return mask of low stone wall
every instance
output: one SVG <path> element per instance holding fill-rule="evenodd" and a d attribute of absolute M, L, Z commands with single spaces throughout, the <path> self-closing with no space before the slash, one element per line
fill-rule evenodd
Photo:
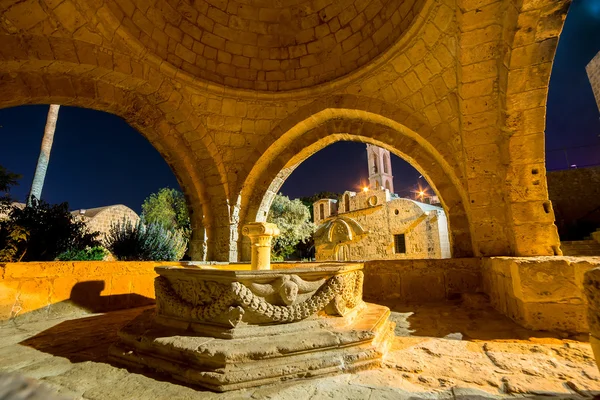
<path fill-rule="evenodd" d="M 465 258 L 463 259 L 426 259 L 404 260 L 380 260 L 368 261 L 364 263 L 364 299 L 371 302 L 386 301 L 396 301 L 406 303 L 417 303 L 439 301 L 455 298 L 464 293 L 474 293 L 482 291 L 481 258 Z"/>
<path fill-rule="evenodd" d="M 587 303 L 583 290 L 583 277 L 585 272 L 600 265 L 600 257 L 535 257 L 527 258 L 494 257 L 483 259 L 482 267 L 484 291 L 488 294 L 493 307 L 526 328 L 537 330 L 556 330 L 574 333 L 585 333 L 589 332 L 586 316 Z"/>
<path fill-rule="evenodd" d="M 589 332 L 586 317 L 587 304 L 583 291 L 583 276 L 585 272 L 600 265 L 600 257 L 533 257 L 527 258 L 493 257 L 488 258 L 396 260 L 380 260 L 364 262 L 364 300 L 371 302 L 425 303 L 457 298 L 466 293 L 487 293 L 493 307 L 523 326 L 535 330 L 555 330 L 584 333 Z M 250 268 L 247 264 L 166 262 L 31 262 L 0 264 L 0 321 L 16 318 L 48 318 L 66 313 L 101 312 L 152 304 L 154 300 L 154 267 L 161 265 L 182 265 L 194 264 L 198 267 L 233 269 Z M 272 263 L 275 268 L 295 268 L 299 263 Z M 311 264 L 301 263 L 305 267 Z"/>
<path fill-rule="evenodd" d="M 11 319 L 16 317 L 45 318 L 60 314 L 80 312 L 101 312 L 152 304 L 154 300 L 154 267 L 160 265 L 182 265 L 186 263 L 170 262 L 40 262 L 0 263 L 0 321 Z"/>

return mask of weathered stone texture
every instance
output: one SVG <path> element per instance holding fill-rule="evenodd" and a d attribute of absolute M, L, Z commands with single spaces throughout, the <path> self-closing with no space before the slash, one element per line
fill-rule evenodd
<path fill-rule="evenodd" d="M 34 103 L 56 103 L 92 108 L 117 114 L 141 132 L 164 157 L 180 181 L 192 210 L 194 258 L 226 261 L 244 258 L 240 225 L 261 219 L 271 195 L 298 164 L 325 146 L 340 140 L 363 141 L 381 146 L 411 162 L 431 182 L 448 215 L 454 255 L 549 255 L 561 252 L 552 218 L 539 212 L 547 201 L 543 147 L 545 104 L 550 67 L 569 1 L 435 1 L 431 0 L 325 1 L 311 0 L 279 3 L 238 1 L 154 2 L 99 0 L 28 1 L 3 3 L 0 9 L 0 107 Z"/>
<path fill-rule="evenodd" d="M 523 258 L 493 257 L 484 260 L 482 267 L 484 290 L 489 296 L 494 307 L 523 326 L 536 330 L 556 330 L 568 332 L 588 332 L 589 328 L 586 317 L 587 303 L 584 293 L 584 273 L 600 265 L 600 258 L 596 257 L 581 258 L 575 257 L 545 257 Z"/>
<path fill-rule="evenodd" d="M 112 206 L 102 207 L 91 209 L 86 209 L 76 210 L 71 213 L 76 217 L 85 222 L 89 230 L 93 232 L 100 232 L 100 238 L 104 237 L 109 233 L 112 226 L 117 224 L 121 224 L 125 221 L 129 221 L 133 224 L 137 223 L 140 217 L 131 209 L 123 205 L 116 205 Z"/>
<path fill-rule="evenodd" d="M 405 304 L 416 304 L 455 299 L 465 294 L 482 292 L 481 259 L 477 258 L 468 258 L 458 259 L 440 260 L 431 259 L 425 260 L 377 260 L 365 262 L 364 267 L 365 280 L 363 296 L 368 301 L 382 302 L 386 303 L 392 301 Z"/>
<path fill-rule="evenodd" d="M 153 280 L 156 275 L 153 268 L 161 262 L 58 262 L 47 262 L 8 263 L 0 264 L 0 321 L 15 318 L 44 318 L 66 313 L 86 311 L 99 312 L 134 307 L 153 303 L 154 295 Z M 179 263 L 168 263 L 172 265 L 182 265 Z"/>
<path fill-rule="evenodd" d="M 359 193 L 345 192 L 337 209 L 337 214 L 322 220 L 315 218 L 315 222 L 319 222 L 314 237 L 316 257 L 317 261 L 336 261 L 415 258 L 450 258 L 450 244 L 448 240 L 447 220 L 444 212 L 441 208 L 403 198 L 393 198 L 387 189 L 360 191 Z M 395 246 L 395 235 L 404 235 L 405 252 L 397 252 Z M 319 214 L 321 204 L 332 204 L 331 200 L 325 199 L 314 203 L 315 215 Z"/>
<path fill-rule="evenodd" d="M 589 63 L 586 67 L 586 70 L 599 110 L 600 110 L 600 51 Z"/>

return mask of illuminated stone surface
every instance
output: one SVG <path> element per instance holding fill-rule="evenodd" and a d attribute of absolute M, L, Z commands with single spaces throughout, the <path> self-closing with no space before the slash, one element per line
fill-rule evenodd
<path fill-rule="evenodd" d="M 212 260 L 226 261 L 249 260 L 249 241 L 242 239 L 241 228 L 247 222 L 264 221 L 272 198 L 291 171 L 311 154 L 338 140 L 355 140 L 375 144 L 403 157 L 420 170 L 440 197 L 448 218 L 453 257 L 505 255 L 531 256 L 561 254 L 551 205 L 548 200 L 544 161 L 545 106 L 552 61 L 569 2 L 565 0 L 488 1 L 380 0 L 284 0 L 273 9 L 272 2 L 239 0 L 198 1 L 88 0 L 28 0 L 3 2 L 0 11 L 0 108 L 33 103 L 55 103 L 99 109 L 119 115 L 148 139 L 173 168 L 192 210 L 193 258 Z"/>
<path fill-rule="evenodd" d="M 119 330 L 120 343 L 110 348 L 110 355 L 116 361 L 127 366 L 146 367 L 191 384 L 222 392 L 298 379 L 332 375 L 380 367 L 393 337 L 394 324 L 388 321 L 389 308 L 362 302 L 363 273 L 361 264 L 324 264 L 305 268 L 285 268 L 277 270 L 228 270 L 168 267 L 156 267 L 159 276 L 155 280 L 157 306 L 155 311 L 148 310 Z"/>
<path fill-rule="evenodd" d="M 176 380 L 166 380 L 148 371 L 128 371 L 108 361 L 108 347 L 117 341 L 117 330 L 144 310 L 140 308 L 77 319 L 62 318 L 21 324 L 7 323 L 0 325 L 0 371 L 19 373 L 38 380 L 70 398 L 94 400 L 156 398 L 183 399 L 252 399 L 268 398 L 301 400 L 330 398 L 389 399 L 429 398 L 434 399 L 466 399 L 476 395 L 489 399 L 511 398 L 517 395 L 532 397 L 550 393 L 556 398 L 576 399 L 600 395 L 600 374 L 596 368 L 586 336 L 563 338 L 553 332 L 535 332 L 520 327 L 488 307 L 473 308 L 449 304 L 411 306 L 388 303 L 392 310 L 391 318 L 396 324 L 396 337 L 384 365 L 379 369 L 337 376 L 284 383 L 277 385 L 218 394 L 186 386 Z M 75 333 L 79 340 L 72 340 Z"/>

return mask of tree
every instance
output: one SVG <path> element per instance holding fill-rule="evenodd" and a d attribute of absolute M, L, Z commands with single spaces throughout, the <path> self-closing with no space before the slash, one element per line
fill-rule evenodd
<path fill-rule="evenodd" d="M 32 205 L 22 208 L 17 205 L 11 206 L 8 218 L 0 221 L 0 250 L 0 257 L 2 261 L 52 261 L 62 253 L 72 250 L 76 251 L 101 245 L 98 232 L 89 232 L 85 222 L 76 219 L 69 211 L 68 202 L 56 205 L 51 205 L 43 201 L 32 198 Z"/>
<path fill-rule="evenodd" d="M 40 199 L 49 162 L 58 115 L 60 105 L 50 105 L 43 137 L 41 147 L 40 153 L 37 164 L 29 195 L 27 199 L 27 207 L 32 206 L 32 198 Z"/>
<path fill-rule="evenodd" d="M 274 199 L 267 217 L 267 222 L 276 223 L 280 230 L 280 235 L 274 239 L 272 247 L 272 259 L 279 261 L 283 260 L 291 255 L 296 250 L 296 246 L 301 242 L 303 243 L 307 241 L 314 231 L 314 224 L 311 222 L 309 209 L 299 199 L 291 200 L 285 195 L 277 194 Z"/>
<path fill-rule="evenodd" d="M 0 165 L 0 192 L 7 194 L 12 186 L 18 185 L 17 180 L 21 178 L 21 175 L 13 173 L 7 170 L 7 169 Z"/>
<path fill-rule="evenodd" d="M 2 214 L 7 210 L 11 200 L 9 193 L 11 187 L 18 184 L 17 180 L 21 178 L 21 176 L 17 174 L 11 172 L 7 170 L 7 169 L 0 165 L 0 214 Z"/>
<path fill-rule="evenodd" d="M 167 229 L 176 229 L 180 231 L 185 239 L 189 239 L 191 232 L 191 225 L 186 202 L 183 193 L 177 190 L 168 188 L 162 188 L 156 193 L 151 194 L 144 202 L 142 206 L 142 217 L 145 222 L 149 224 L 158 224 Z"/>

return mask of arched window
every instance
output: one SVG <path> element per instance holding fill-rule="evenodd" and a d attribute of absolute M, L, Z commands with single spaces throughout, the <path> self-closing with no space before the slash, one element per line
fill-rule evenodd
<path fill-rule="evenodd" d="M 389 173 L 389 166 L 388 168 L 389 162 L 389 158 L 387 154 L 384 154 L 383 165 L 384 173 Z"/>
<path fill-rule="evenodd" d="M 387 188 L 390 192 L 391 190 L 390 184 L 389 180 L 386 180 L 385 184 L 386 190 Z"/>
<path fill-rule="evenodd" d="M 373 168 L 373 173 L 378 173 L 378 166 L 379 162 L 378 157 L 376 154 L 373 154 L 373 159 L 374 163 Z"/>
<path fill-rule="evenodd" d="M 376 182 L 376 188 L 374 189 L 378 189 L 382 187 L 381 182 L 378 180 L 374 181 Z"/>
<path fill-rule="evenodd" d="M 320 219 L 324 219 L 325 218 L 324 213 L 324 205 L 322 202 L 319 206 Z"/>
<path fill-rule="evenodd" d="M 350 210 L 350 199 L 348 194 L 345 194 L 344 197 L 344 210 L 345 212 L 349 212 Z"/>

